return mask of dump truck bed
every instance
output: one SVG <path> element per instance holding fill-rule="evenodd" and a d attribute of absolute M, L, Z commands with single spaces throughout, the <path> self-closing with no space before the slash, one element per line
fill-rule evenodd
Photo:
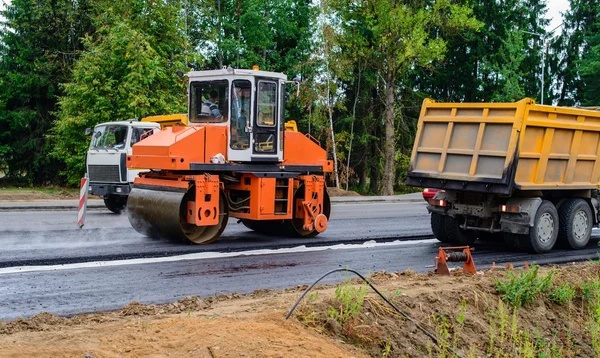
<path fill-rule="evenodd" d="M 582 109 L 538 105 L 532 100 L 528 98 L 515 103 L 438 103 L 429 99 L 424 99 L 406 181 L 408 185 L 445 189 L 466 190 L 510 195 L 514 189 L 525 190 L 591 189 L 599 187 L 600 175 L 600 112 Z"/>

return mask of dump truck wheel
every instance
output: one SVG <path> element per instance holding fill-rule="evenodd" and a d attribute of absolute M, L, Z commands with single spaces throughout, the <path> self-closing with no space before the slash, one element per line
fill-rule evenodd
<path fill-rule="evenodd" d="M 450 243 L 457 245 L 463 246 L 470 245 L 477 240 L 477 234 L 473 232 L 461 229 L 458 223 L 455 218 L 447 217 L 445 221 L 446 232 Z"/>
<path fill-rule="evenodd" d="M 576 249 L 582 249 L 586 247 L 591 237 L 593 222 L 592 212 L 587 202 L 582 199 L 575 198 L 566 200 L 560 207 L 558 211 L 559 219 L 559 228 L 557 244 L 562 247 Z"/>
<path fill-rule="evenodd" d="M 557 240 L 559 229 L 559 216 L 553 203 L 546 200 L 541 204 L 536 213 L 533 227 L 531 227 L 528 235 L 520 235 L 520 245 L 526 250 L 532 253 L 543 253 L 552 250 Z"/>
<path fill-rule="evenodd" d="M 120 214 L 125 207 L 127 202 L 127 197 L 125 196 L 109 195 L 105 197 L 104 198 L 104 202 L 106 207 L 112 212 L 118 214 Z"/>
<path fill-rule="evenodd" d="M 446 231 L 446 223 L 447 217 L 438 213 L 433 212 L 430 219 L 431 223 L 431 227 L 434 235 L 440 242 L 445 243 L 449 243 L 450 241 Z"/>

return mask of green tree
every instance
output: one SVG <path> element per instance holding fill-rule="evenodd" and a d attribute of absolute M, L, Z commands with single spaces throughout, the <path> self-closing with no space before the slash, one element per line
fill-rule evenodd
<path fill-rule="evenodd" d="M 307 61 L 311 53 L 312 44 L 311 39 L 314 28 L 310 25 L 316 15 L 316 11 L 307 0 L 214 0 L 191 3 L 189 12 L 190 38 L 194 48 L 206 57 L 206 62 L 199 67 L 208 69 L 221 68 L 226 65 L 236 68 L 250 68 L 257 64 L 261 69 L 282 72 L 291 75 L 298 71 L 302 63 Z"/>
<path fill-rule="evenodd" d="M 56 105 L 62 90 L 59 84 L 70 79 L 70 69 L 82 48 L 81 37 L 94 31 L 90 19 L 90 6 L 87 0 L 74 1 L 68 0 L 13 0 L 1 14 L 5 20 L 4 27 L 0 27 L 0 168 L 11 180 L 24 181 L 30 184 L 38 184 L 57 179 L 58 163 L 49 157 L 50 147 L 46 137 L 55 120 Z"/>
<path fill-rule="evenodd" d="M 356 2 L 340 0 L 331 2 L 340 15 L 342 21 L 346 21 L 346 16 L 364 18 L 369 43 L 374 46 L 370 66 L 377 72 L 385 89 L 383 95 L 385 106 L 384 127 L 385 129 L 382 195 L 390 195 L 394 193 L 396 146 L 396 122 L 400 113 L 396 109 L 399 99 L 397 95 L 407 82 L 409 72 L 415 67 L 431 67 L 434 62 L 443 58 L 446 52 L 446 35 L 465 29 L 476 29 L 481 25 L 472 15 L 472 10 L 467 6 L 453 4 L 447 0 L 405 2 L 390 0 L 368 0 Z"/>
<path fill-rule="evenodd" d="M 468 29 L 459 35 L 447 39 L 447 55 L 432 68 L 419 69 L 414 72 L 413 82 L 415 87 L 425 95 L 443 101 L 464 101 L 471 102 L 501 100 L 514 100 L 510 96 L 506 98 L 507 84 L 510 88 L 519 89 L 516 94 L 540 99 L 540 71 L 544 47 L 539 38 L 546 36 L 544 28 L 548 22 L 546 18 L 546 2 L 542 0 L 510 0 L 506 1 L 482 0 L 473 3 L 473 15 L 484 24 L 477 30 Z M 546 90 L 550 86 L 552 76 L 546 74 Z M 551 62 L 554 58 L 551 53 L 546 61 Z"/>
<path fill-rule="evenodd" d="M 498 81 L 501 87 L 494 95 L 493 100 L 499 102 L 515 102 L 525 97 L 525 92 L 523 88 L 523 80 L 520 68 L 526 56 L 523 52 L 522 41 L 523 37 L 521 31 L 513 31 L 508 33 L 507 39 L 503 43 L 499 52 L 499 57 L 502 61 L 498 66 L 497 70 L 500 75 Z"/>
<path fill-rule="evenodd" d="M 600 14 L 600 1 L 596 0 L 591 1 L 585 0 L 571 0 L 569 9 L 564 16 L 563 32 L 556 42 L 552 47 L 558 53 L 559 58 L 553 66 L 553 71 L 556 82 L 557 101 L 559 105 L 568 106 L 576 105 L 582 102 L 587 102 L 585 98 L 596 91 L 593 87 L 595 83 L 583 82 L 587 79 L 593 81 L 593 77 L 585 77 L 593 73 L 594 43 L 597 39 L 596 35 L 598 31 L 597 24 Z M 585 53 L 588 59 L 582 61 Z M 580 66 L 585 66 L 582 74 Z M 588 85 L 592 85 L 588 91 Z"/>
<path fill-rule="evenodd" d="M 69 184 L 76 184 L 84 173 L 84 160 L 90 139 L 84 136 L 84 129 L 102 122 L 144 117 L 148 115 L 173 113 L 185 111 L 184 83 L 175 73 L 177 69 L 182 69 L 186 42 L 180 27 L 179 7 L 172 5 L 140 1 L 132 3 L 127 7 L 121 4 L 106 8 L 96 20 L 98 30 L 94 36 L 84 38 L 85 50 L 74 66 L 72 81 L 64 85 L 65 96 L 60 99 L 59 118 L 56 123 L 53 137 L 55 145 L 53 155 L 66 164 L 65 174 Z M 166 21 L 153 27 L 154 20 L 144 18 L 147 13 L 154 14 L 154 18 Z"/>
<path fill-rule="evenodd" d="M 596 106 L 600 105 L 600 2 L 596 7 L 596 12 L 599 16 L 595 20 L 585 38 L 587 45 L 579 62 L 579 68 L 581 79 L 581 87 L 578 93 L 578 98 L 583 106 Z"/>

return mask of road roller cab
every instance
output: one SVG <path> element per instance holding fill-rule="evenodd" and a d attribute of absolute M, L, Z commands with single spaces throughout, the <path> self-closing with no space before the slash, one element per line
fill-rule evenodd
<path fill-rule="evenodd" d="M 128 215 L 133 227 L 144 235 L 181 239 L 195 243 L 208 243 L 217 239 L 225 227 L 229 216 L 237 218 L 250 229 L 264 233 L 287 235 L 314 236 L 325 230 L 330 212 L 330 206 L 323 173 L 332 171 L 332 162 L 327 159 L 326 153 L 314 139 L 291 129 L 286 130 L 284 115 L 284 102 L 287 79 L 284 74 L 265 71 L 230 69 L 190 72 L 187 76 L 189 80 L 188 127 L 176 127 L 168 128 L 135 145 L 127 161 L 128 168 L 151 168 L 151 172 L 141 174 L 135 181 L 128 203 Z"/>

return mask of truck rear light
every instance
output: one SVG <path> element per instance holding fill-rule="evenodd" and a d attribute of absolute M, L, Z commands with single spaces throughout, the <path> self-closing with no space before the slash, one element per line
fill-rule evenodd
<path fill-rule="evenodd" d="M 521 210 L 520 206 L 512 205 L 501 205 L 499 206 L 499 210 L 500 212 L 513 213 L 519 213 L 521 212 L 520 208 Z"/>
<path fill-rule="evenodd" d="M 442 207 L 446 207 L 447 205 L 447 201 L 442 199 L 440 200 L 433 199 L 429 199 L 429 201 L 428 201 L 430 205 L 435 206 Z"/>

